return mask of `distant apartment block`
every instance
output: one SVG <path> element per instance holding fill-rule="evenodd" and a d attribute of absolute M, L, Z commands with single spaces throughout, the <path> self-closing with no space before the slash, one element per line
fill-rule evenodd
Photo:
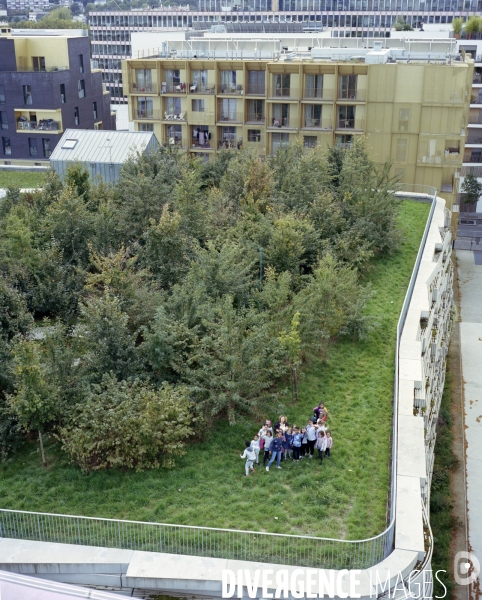
<path fill-rule="evenodd" d="M 245 45 L 243 59 L 209 56 L 202 57 L 129 59 L 123 63 L 123 74 L 129 96 L 129 111 L 138 131 L 153 131 L 160 142 L 208 161 L 220 149 L 250 148 L 262 156 L 274 155 L 279 148 L 300 139 L 306 147 L 348 146 L 358 136 L 366 136 L 377 162 L 393 161 L 393 174 L 405 183 L 430 185 L 438 189 L 450 208 L 456 203 L 459 174 L 465 149 L 465 127 L 468 119 L 474 64 L 468 57 L 465 62 L 455 53 L 455 41 L 423 42 L 392 40 L 393 47 L 385 47 L 378 41 L 373 47 L 322 48 L 303 53 L 278 56 L 275 60 L 251 57 Z"/>
<path fill-rule="evenodd" d="M 49 0 L 7 0 L 7 10 L 13 10 L 30 11 L 39 12 L 43 11 L 48 12 L 50 8 Z"/>
<path fill-rule="evenodd" d="M 28 35 L 5 34 L 0 37 L 0 164 L 47 164 L 51 153 L 66 128 L 99 129 L 115 129 L 115 120 L 110 111 L 110 94 L 103 89 L 101 72 L 91 70 L 89 38 L 80 30 L 57 32 L 46 30 L 37 30 Z"/>

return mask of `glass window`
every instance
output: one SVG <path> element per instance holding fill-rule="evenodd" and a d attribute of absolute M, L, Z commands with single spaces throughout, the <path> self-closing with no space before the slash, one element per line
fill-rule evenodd
<path fill-rule="evenodd" d="M 311 148 L 312 148 L 316 147 L 317 143 L 317 137 L 315 136 L 304 136 L 303 139 L 303 143 L 304 147 Z"/>
<path fill-rule="evenodd" d="M 257 70 L 249 70 L 248 73 L 248 80 L 247 93 L 254 95 L 265 95 L 265 71 Z"/>
<path fill-rule="evenodd" d="M 236 120 L 236 99 L 224 99 L 220 101 L 220 120 L 223 121 Z"/>
<path fill-rule="evenodd" d="M 36 71 L 46 71 L 45 57 L 32 57 L 32 62 L 33 70 Z"/>
<path fill-rule="evenodd" d="M 138 131 L 145 132 L 153 132 L 154 130 L 154 124 L 152 123 L 139 123 L 138 126 Z"/>
<path fill-rule="evenodd" d="M 93 103 L 93 116 L 94 120 L 97 120 L 98 116 L 97 106 L 97 102 L 95 100 Z"/>
<path fill-rule="evenodd" d="M 193 99 L 192 102 L 192 111 L 195 112 L 204 112 L 205 108 L 204 99 Z"/>
<path fill-rule="evenodd" d="M 221 138 L 219 144 L 220 148 L 230 148 L 235 147 L 237 142 L 236 137 L 236 127 L 221 127 Z"/>
<path fill-rule="evenodd" d="M 80 73 L 84 73 L 84 65 L 83 54 L 79 54 L 79 69 Z"/>
<path fill-rule="evenodd" d="M 257 129 L 248 129 L 248 142 L 260 142 L 261 140 L 261 130 Z"/>
<path fill-rule="evenodd" d="M 166 80 L 166 92 L 182 91 L 181 87 L 180 74 L 180 70 L 177 69 L 173 70 L 168 70 L 165 72 Z"/>
<path fill-rule="evenodd" d="M 209 131 L 209 127 L 199 125 L 201 126 L 192 126 L 192 145 L 195 147 L 205 147 L 209 148 L 210 146 L 211 133 Z"/>
<path fill-rule="evenodd" d="M 352 104 L 348 106 L 340 106 L 338 109 L 338 129 L 344 129 L 349 128 L 353 129 L 355 125 L 355 108 Z"/>
<path fill-rule="evenodd" d="M 402 162 L 406 161 L 407 140 L 405 139 L 397 139 L 396 159 L 398 162 Z"/>
<path fill-rule="evenodd" d="M 357 85 L 357 75 L 341 75 L 340 78 L 340 92 L 339 97 L 342 99 L 356 99 Z"/>
<path fill-rule="evenodd" d="M 220 75 L 221 93 L 227 93 L 236 91 L 236 70 L 221 70 Z"/>
<path fill-rule="evenodd" d="M 77 126 L 80 124 L 79 112 L 79 108 L 78 107 L 74 107 L 74 121 Z"/>
<path fill-rule="evenodd" d="M 271 125 L 274 127 L 281 127 L 289 125 L 289 118 L 290 104 L 273 104 L 273 116 Z"/>
<path fill-rule="evenodd" d="M 3 85 L 0 85 L 0 104 L 5 104 L 6 102 L 5 92 L 4 87 Z"/>
<path fill-rule="evenodd" d="M 167 125 L 166 128 L 167 137 L 169 145 L 173 145 L 180 146 L 182 145 L 182 125 Z"/>
<path fill-rule="evenodd" d="M 306 75 L 306 84 L 305 97 L 310 98 L 316 98 L 323 99 L 323 75 Z"/>
<path fill-rule="evenodd" d="M 153 99 L 149 97 L 138 97 L 137 102 L 138 107 L 137 114 L 137 118 L 148 118 L 153 119 Z"/>
<path fill-rule="evenodd" d="M 181 98 L 179 97 L 168 97 L 170 98 L 166 98 L 166 111 L 169 116 L 179 115 L 181 112 Z"/>
<path fill-rule="evenodd" d="M 247 120 L 250 122 L 255 122 L 264 123 L 265 119 L 265 115 L 264 100 L 248 100 L 248 111 Z"/>
<path fill-rule="evenodd" d="M 318 128 L 322 126 L 322 105 L 318 104 L 312 105 L 305 105 L 305 118 L 304 127 L 318 127 Z"/>
<path fill-rule="evenodd" d="M 152 81 L 152 69 L 136 69 L 136 82 L 134 85 L 134 89 L 143 92 L 153 92 Z"/>
<path fill-rule="evenodd" d="M 280 147 L 285 146 L 289 144 L 289 134 L 287 133 L 273 133 L 272 136 L 272 153 L 276 155 L 276 153 Z"/>
<path fill-rule="evenodd" d="M 42 138 L 43 153 L 44 157 L 48 158 L 51 154 L 51 139 L 49 138 Z"/>
<path fill-rule="evenodd" d="M 273 74 L 273 87 L 275 96 L 290 96 L 290 74 Z"/>
<path fill-rule="evenodd" d="M 60 94 L 61 102 L 62 104 L 66 103 L 66 97 L 65 84 L 60 84 Z"/>
<path fill-rule="evenodd" d="M 11 147 L 11 141 L 9 137 L 2 137 L 2 141 L 3 151 L 4 155 L 9 156 L 12 154 Z"/>
<path fill-rule="evenodd" d="M 37 139 L 35 138 L 28 138 L 29 146 L 29 153 L 31 157 L 36 157 L 38 156 L 37 145 Z"/>
<path fill-rule="evenodd" d="M 192 70 L 192 83 L 190 87 L 193 92 L 203 93 L 207 89 L 208 83 L 208 70 Z"/>
<path fill-rule="evenodd" d="M 0 111 L 0 129 L 4 130 L 8 130 L 8 116 L 6 111 Z"/>
<path fill-rule="evenodd" d="M 399 131 L 408 131 L 409 127 L 409 121 L 410 109 L 399 109 Z"/>
<path fill-rule="evenodd" d="M 78 80 L 78 94 L 79 98 L 84 98 L 85 96 L 85 80 Z"/>
<path fill-rule="evenodd" d="M 31 105 L 32 103 L 32 99 L 31 86 L 29 85 L 25 85 L 23 86 L 24 104 L 27 105 Z"/>

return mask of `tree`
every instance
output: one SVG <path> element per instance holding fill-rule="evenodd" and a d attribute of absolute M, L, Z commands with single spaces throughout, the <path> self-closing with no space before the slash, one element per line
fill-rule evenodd
<path fill-rule="evenodd" d="M 298 375 L 297 370 L 301 362 L 301 338 L 299 330 L 300 322 L 300 313 L 296 312 L 293 316 L 291 323 L 290 330 L 282 332 L 278 339 L 288 358 L 291 370 L 292 384 L 292 403 L 296 402 L 298 399 Z"/>
<path fill-rule="evenodd" d="M 464 195 L 464 204 L 471 206 L 476 205 L 482 193 L 482 184 L 478 180 L 472 173 L 468 173 L 465 177 L 462 185 L 461 190 Z"/>
<path fill-rule="evenodd" d="M 187 389 L 181 386 L 176 387 L 166 384 L 158 390 L 138 380 L 132 382 L 120 381 L 111 373 L 104 375 L 100 384 L 94 385 L 82 404 L 78 406 L 71 424 L 60 431 L 63 448 L 75 463 L 84 471 L 93 471 L 112 468 L 133 468 L 137 471 L 161 467 L 174 467 L 175 459 L 186 453 L 184 449 L 189 438 L 193 433 L 193 424 L 192 411 Z"/>
<path fill-rule="evenodd" d="M 480 20 L 478 16 L 473 15 L 469 17 L 469 18 L 465 23 L 464 29 L 466 34 L 469 39 L 471 38 L 473 33 L 475 33 L 479 32 L 480 28 Z"/>
<path fill-rule="evenodd" d="M 14 346 L 13 351 L 14 357 L 13 362 L 16 381 L 15 392 L 6 397 L 11 409 L 24 429 L 28 431 L 34 430 L 38 431 L 39 443 L 41 455 L 42 465 L 46 466 L 46 460 L 43 439 L 43 435 L 48 427 L 57 418 L 57 404 L 58 390 L 52 380 L 43 360 L 42 354 L 37 344 L 29 340 L 21 339 Z"/>
<path fill-rule="evenodd" d="M 455 17 L 452 22 L 452 26 L 454 33 L 458 35 L 461 33 L 463 26 L 463 19 L 459 17 Z"/>
<path fill-rule="evenodd" d="M 413 28 L 411 24 L 406 22 L 405 18 L 403 16 L 399 15 L 397 17 L 393 26 L 395 30 L 400 31 L 413 31 Z"/>

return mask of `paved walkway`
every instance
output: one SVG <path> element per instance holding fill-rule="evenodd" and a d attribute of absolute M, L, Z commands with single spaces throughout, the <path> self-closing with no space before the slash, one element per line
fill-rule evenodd
<path fill-rule="evenodd" d="M 460 337 L 462 361 L 462 372 L 464 391 L 465 415 L 466 459 L 469 547 L 482 565 L 482 252 L 456 250 L 460 291 Z"/>

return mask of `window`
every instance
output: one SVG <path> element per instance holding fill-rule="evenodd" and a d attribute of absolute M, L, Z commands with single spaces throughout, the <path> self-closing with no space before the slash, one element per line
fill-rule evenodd
<path fill-rule="evenodd" d="M 45 58 L 46 57 L 32 57 L 33 69 L 35 71 L 46 71 Z"/>
<path fill-rule="evenodd" d="M 169 117 L 170 116 L 179 115 L 181 112 L 181 98 L 179 97 L 168 97 L 170 98 L 166 98 L 166 111 Z"/>
<path fill-rule="evenodd" d="M 192 111 L 195 112 L 204 112 L 205 108 L 204 99 L 193 99 L 192 102 Z"/>
<path fill-rule="evenodd" d="M 43 153 L 44 157 L 49 158 L 51 154 L 51 142 L 50 138 L 42 138 Z"/>
<path fill-rule="evenodd" d="M 8 121 L 7 112 L 5 111 L 0 111 L 0 129 L 4 130 L 8 130 Z"/>
<path fill-rule="evenodd" d="M 84 73 L 84 65 L 83 54 L 79 54 L 79 69 L 80 73 Z"/>
<path fill-rule="evenodd" d="M 322 105 L 318 104 L 312 105 L 305 105 L 305 116 L 304 127 L 318 127 L 318 128 L 322 126 Z"/>
<path fill-rule="evenodd" d="M 138 131 L 145 132 L 153 132 L 154 130 L 154 124 L 150 123 L 139 123 L 138 126 Z"/>
<path fill-rule="evenodd" d="M 248 82 L 247 93 L 255 95 L 265 95 L 265 71 L 251 70 L 248 73 Z"/>
<path fill-rule="evenodd" d="M 177 69 L 173 70 L 166 70 L 166 91 L 168 92 L 181 91 L 180 70 Z"/>
<path fill-rule="evenodd" d="M 192 126 L 192 145 L 196 147 L 200 147 L 209 148 L 210 146 L 211 133 L 209 132 L 209 128 L 206 126 Z"/>
<path fill-rule="evenodd" d="M 95 100 L 93 103 L 93 116 L 94 120 L 97 120 L 98 116 L 97 106 L 97 102 Z"/>
<path fill-rule="evenodd" d="M 37 139 L 35 138 L 28 138 L 29 146 L 29 153 L 31 157 L 36 157 L 38 156 L 37 145 Z"/>
<path fill-rule="evenodd" d="M 172 145 L 181 146 L 182 144 L 182 125 L 170 125 L 166 126 L 166 130 L 167 138 L 169 145 L 174 146 Z"/>
<path fill-rule="evenodd" d="M 79 98 L 84 98 L 85 96 L 85 80 L 78 80 L 78 94 Z"/>
<path fill-rule="evenodd" d="M 272 95 L 279 96 L 290 96 L 290 74 L 273 74 L 273 82 L 274 94 Z"/>
<path fill-rule="evenodd" d="M 305 97 L 310 98 L 314 98 L 323 99 L 323 75 L 306 75 L 306 88 Z"/>
<path fill-rule="evenodd" d="M 137 102 L 137 118 L 146 118 L 150 119 L 154 118 L 153 105 L 153 99 L 150 97 L 138 97 Z"/>
<path fill-rule="evenodd" d="M 78 107 L 74 107 L 74 121 L 76 126 L 78 126 L 80 124 L 79 113 L 79 109 Z"/>
<path fill-rule="evenodd" d="M 3 152 L 5 156 L 9 156 L 12 154 L 11 147 L 11 142 L 9 137 L 2 137 L 2 140 Z"/>
<path fill-rule="evenodd" d="M 406 160 L 407 140 L 405 139 L 398 139 L 397 142 L 396 156 L 396 160 L 399 162 L 405 162 Z"/>
<path fill-rule="evenodd" d="M 317 143 L 317 137 L 315 136 L 304 136 L 303 139 L 303 143 L 304 147 L 311 148 L 312 148 L 316 147 Z"/>
<path fill-rule="evenodd" d="M 60 84 L 60 95 L 61 103 L 64 104 L 66 103 L 66 97 L 65 84 Z"/>
<path fill-rule="evenodd" d="M 224 99 L 220 101 L 220 114 L 219 119 L 222 121 L 232 121 L 236 120 L 236 99 Z"/>
<path fill-rule="evenodd" d="M 265 119 L 265 115 L 264 100 L 248 100 L 248 111 L 247 120 L 250 122 L 260 123 L 264 123 Z"/>
<path fill-rule="evenodd" d="M 236 70 L 222 70 L 220 73 L 221 93 L 228 93 L 236 91 Z"/>
<path fill-rule="evenodd" d="M 409 121 L 410 109 L 399 109 L 399 131 L 408 131 L 409 127 Z"/>
<path fill-rule="evenodd" d="M 221 134 L 219 144 L 219 148 L 233 148 L 237 147 L 236 131 L 236 127 L 221 127 Z M 242 142 L 242 138 L 240 138 L 239 142 Z"/>
<path fill-rule="evenodd" d="M 152 70 L 148 69 L 136 69 L 136 84 L 134 84 L 134 89 L 141 92 L 153 92 L 152 81 Z"/>
<path fill-rule="evenodd" d="M 351 147 L 353 140 L 353 136 L 351 135 L 337 135 L 336 138 L 336 146 L 340 147 L 345 148 Z"/>
<path fill-rule="evenodd" d="M 23 86 L 24 104 L 27 105 L 31 105 L 32 103 L 32 99 L 31 86 L 29 85 L 25 85 Z"/>
<path fill-rule="evenodd" d="M 207 90 L 208 82 L 208 70 L 192 70 L 192 80 L 191 91 L 199 93 L 203 93 Z"/>
<path fill-rule="evenodd" d="M 3 85 L 0 85 L 0 104 L 5 104 L 6 102 L 5 92 L 4 87 Z"/>
<path fill-rule="evenodd" d="M 289 104 L 273 104 L 273 116 L 271 126 L 278 127 L 289 126 L 289 120 L 290 108 Z"/>
<path fill-rule="evenodd" d="M 280 147 L 285 146 L 289 144 L 289 134 L 287 133 L 273 133 L 272 136 L 272 153 L 275 154 Z"/>
<path fill-rule="evenodd" d="M 340 89 L 339 98 L 344 99 L 356 99 L 357 89 L 357 75 L 341 75 L 340 78 Z"/>
<path fill-rule="evenodd" d="M 257 129 L 248 129 L 248 142 L 260 142 L 261 140 L 261 130 Z"/>
<path fill-rule="evenodd" d="M 353 129 L 355 126 L 355 106 L 340 106 L 338 110 L 338 129 Z"/>

